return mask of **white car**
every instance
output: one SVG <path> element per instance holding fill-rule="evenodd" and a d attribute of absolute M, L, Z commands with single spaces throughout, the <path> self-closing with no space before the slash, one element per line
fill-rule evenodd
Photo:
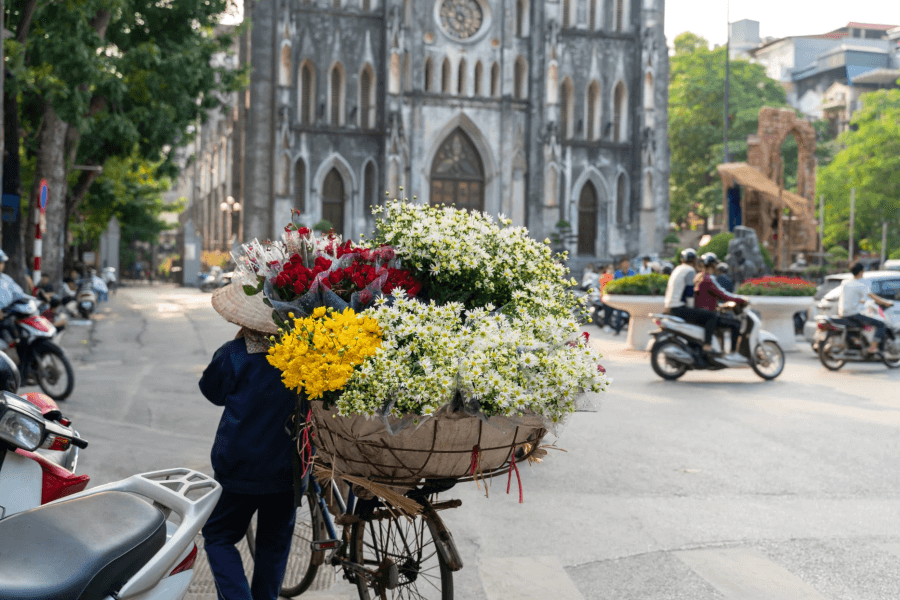
<path fill-rule="evenodd" d="M 807 318 L 803 330 L 804 338 L 815 348 L 815 336 L 817 328 L 816 316 L 823 314 L 837 317 L 840 288 L 843 281 L 853 276 L 849 273 L 826 276 L 824 283 L 819 286 L 815 297 L 817 302 L 810 307 L 807 312 Z M 864 272 L 862 280 L 872 292 L 881 297 L 895 302 L 894 306 L 886 310 L 895 322 L 900 322 L 900 272 L 888 270 Z"/>

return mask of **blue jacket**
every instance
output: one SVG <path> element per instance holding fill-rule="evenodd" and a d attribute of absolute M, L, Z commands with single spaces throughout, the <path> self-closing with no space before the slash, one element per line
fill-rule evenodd
<path fill-rule="evenodd" d="M 293 489 L 292 440 L 286 429 L 289 417 L 296 408 L 296 394 L 286 389 L 281 380 L 281 372 L 267 362 L 267 353 L 248 354 L 244 338 L 239 338 L 228 342 L 218 349 L 199 382 L 201 393 L 214 404 L 224 408 L 211 454 L 211 460 L 216 478 L 227 491 L 248 494 L 269 494 L 287 491 Z"/>

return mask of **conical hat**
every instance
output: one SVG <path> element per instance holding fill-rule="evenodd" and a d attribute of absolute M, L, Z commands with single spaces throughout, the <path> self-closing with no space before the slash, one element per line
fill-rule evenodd
<path fill-rule="evenodd" d="M 273 309 L 263 303 L 263 292 L 252 296 L 245 294 L 240 284 L 232 283 L 215 291 L 212 296 L 212 307 L 224 318 L 230 322 L 254 331 L 272 334 L 277 333 L 278 329 L 272 318 Z"/>

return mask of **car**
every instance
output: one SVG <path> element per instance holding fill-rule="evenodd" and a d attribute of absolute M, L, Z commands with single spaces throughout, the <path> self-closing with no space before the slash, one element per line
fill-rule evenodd
<path fill-rule="evenodd" d="M 890 259 L 885 261 L 883 268 L 885 270 L 897 271 L 900 272 L 900 259 Z"/>
<path fill-rule="evenodd" d="M 846 280 L 852 278 L 852 274 L 847 273 L 826 276 L 824 283 L 820 285 L 815 296 L 816 302 L 807 310 L 807 319 L 803 329 L 804 339 L 810 343 L 815 351 L 815 337 L 817 326 L 816 316 L 822 315 L 837 316 L 841 284 Z M 887 270 L 863 272 L 862 280 L 872 292 L 881 297 L 895 302 L 894 306 L 885 310 L 895 322 L 900 321 L 900 272 Z"/>

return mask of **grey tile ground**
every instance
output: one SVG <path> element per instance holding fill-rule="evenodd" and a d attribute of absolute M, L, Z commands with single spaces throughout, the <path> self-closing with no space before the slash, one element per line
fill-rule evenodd
<path fill-rule="evenodd" d="M 664 552 L 655 552 L 616 560 L 606 560 L 573 567 L 567 567 L 566 571 L 586 600 L 724 600 L 720 594 L 676 557 Z"/>

